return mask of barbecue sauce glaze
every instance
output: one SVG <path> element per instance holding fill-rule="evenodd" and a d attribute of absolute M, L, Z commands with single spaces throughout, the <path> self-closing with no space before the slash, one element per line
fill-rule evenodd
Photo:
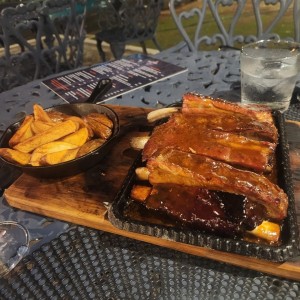
<path fill-rule="evenodd" d="M 160 220 L 164 220 L 163 216 L 165 215 L 165 221 L 169 223 L 169 218 L 174 220 L 177 227 L 197 229 L 210 233 L 214 233 L 226 237 L 234 237 L 243 236 L 246 230 L 251 230 L 261 223 L 263 219 L 262 217 L 265 213 L 263 207 L 256 204 L 251 203 L 244 197 L 232 194 L 212 191 L 195 187 L 186 187 L 172 184 L 161 184 L 153 187 L 151 194 L 143 204 L 149 211 L 149 215 L 153 214 L 153 210 L 159 213 Z M 131 208 L 126 211 L 132 216 L 137 210 Z M 144 221 L 145 219 L 145 212 L 142 212 Z"/>

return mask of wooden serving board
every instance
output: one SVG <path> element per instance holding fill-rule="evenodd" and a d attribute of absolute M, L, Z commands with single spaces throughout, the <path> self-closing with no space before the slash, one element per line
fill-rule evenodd
<path fill-rule="evenodd" d="M 116 228 L 108 221 L 106 213 L 106 205 L 111 203 L 119 190 L 130 167 L 137 155 L 137 151 L 130 149 L 130 139 L 149 130 L 146 120 L 147 109 L 132 107 L 111 106 L 119 116 L 123 133 L 118 143 L 103 161 L 93 169 L 75 176 L 63 179 L 41 179 L 22 174 L 5 192 L 6 201 L 13 207 L 50 217 L 116 234 L 195 255 L 278 276 L 296 280 L 300 280 L 300 257 L 284 263 L 275 263 L 250 257 L 218 251 L 202 247 L 175 242 L 141 234 L 126 231 Z M 290 143 L 292 168 L 295 172 L 300 166 L 300 126 L 298 122 L 287 121 L 287 128 Z M 295 195 L 298 212 L 298 221 L 300 214 L 300 175 L 295 176 Z"/>

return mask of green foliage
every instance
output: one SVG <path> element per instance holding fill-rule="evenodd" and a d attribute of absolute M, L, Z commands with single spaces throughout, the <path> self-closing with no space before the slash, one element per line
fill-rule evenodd
<path fill-rule="evenodd" d="M 10 4 L 14 6 L 16 6 L 14 5 L 22 2 L 24 1 L 18 0 L 20 1 L 14 0 L 0 0 L 0 5 L 3 4 Z"/>
<path fill-rule="evenodd" d="M 159 21 L 156 36 L 163 50 L 175 45 L 183 39 L 176 27 L 176 26 L 168 10 L 164 10 L 161 15 Z M 252 6 L 249 3 L 246 7 L 242 17 L 237 25 L 235 34 L 241 34 L 246 35 L 251 34 L 256 35 L 255 19 Z M 281 21 L 275 31 L 282 37 L 293 37 L 294 34 L 293 29 L 293 23 L 292 9 L 290 9 Z M 200 34 L 204 35 L 211 36 L 215 33 L 220 32 L 213 18 L 209 12 L 204 21 L 203 29 Z M 278 11 L 271 6 L 263 6 L 263 24 L 268 25 L 273 18 Z M 91 14 L 87 19 L 87 32 L 93 34 L 98 30 L 97 19 L 97 14 Z M 222 20 L 228 29 L 233 13 L 232 7 L 225 7 L 220 9 L 220 13 L 223 17 Z M 192 40 L 198 20 L 196 16 L 187 20 L 186 20 L 184 24 L 187 31 Z M 147 47 L 151 48 L 155 48 L 154 44 L 151 41 L 147 42 Z M 189 6 L 196 5 L 195 1 L 186 1 L 189 2 L 195 2 L 189 4 Z M 210 48 L 208 47 L 203 47 L 203 49 Z"/>
<path fill-rule="evenodd" d="M 166 49 L 179 43 L 182 39 L 170 14 L 163 13 L 160 18 L 157 30 L 157 38 L 163 49 Z M 252 11 L 252 7 L 248 7 L 239 21 L 235 30 L 235 34 L 251 35 L 250 34 L 256 35 L 255 17 Z M 280 23 L 274 31 L 279 34 L 282 38 L 294 36 L 293 27 L 293 15 L 292 9 L 289 9 L 285 16 L 282 19 Z M 209 12 L 206 16 L 201 33 L 203 35 L 211 36 L 215 33 L 220 32 L 211 14 Z M 193 39 L 198 20 L 197 17 L 193 17 L 185 21 L 184 26 L 192 41 Z M 277 11 L 269 7 L 264 7 L 263 22 L 265 27 L 272 21 L 277 13 Z M 228 28 L 232 17 L 232 11 L 228 7 L 219 12 L 223 15 L 222 21 L 224 22 L 226 28 Z M 150 41 L 147 46 L 153 47 Z"/>

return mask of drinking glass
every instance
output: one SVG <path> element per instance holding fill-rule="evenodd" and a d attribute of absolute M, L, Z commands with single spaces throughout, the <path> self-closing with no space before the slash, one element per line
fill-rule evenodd
<path fill-rule="evenodd" d="M 22 225 L 17 222 L 11 221 L 4 221 L 0 223 L 0 276 L 3 276 L 10 272 L 19 262 L 24 256 L 27 252 L 29 248 L 29 235 L 27 229 Z"/>
<path fill-rule="evenodd" d="M 241 102 L 245 104 L 259 104 L 274 110 L 278 110 L 283 112 L 288 109 L 292 95 L 297 79 L 299 70 L 300 56 L 300 44 L 290 41 L 260 40 L 260 41 L 243 46 L 240 59 L 241 65 Z"/>

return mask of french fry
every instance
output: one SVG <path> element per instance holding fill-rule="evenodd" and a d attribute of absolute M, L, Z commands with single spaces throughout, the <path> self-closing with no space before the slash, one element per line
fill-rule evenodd
<path fill-rule="evenodd" d="M 113 128 L 113 124 L 112 120 L 105 115 L 106 114 L 100 113 L 91 113 L 86 116 L 87 120 L 92 119 L 112 129 Z"/>
<path fill-rule="evenodd" d="M 87 116 L 83 118 L 92 129 L 94 133 L 94 135 L 100 138 L 107 139 L 109 138 L 112 133 L 112 129 Z"/>
<path fill-rule="evenodd" d="M 7 160 L 8 161 L 22 165 L 26 165 L 29 163 L 31 155 L 27 153 L 25 153 L 15 150 L 8 148 L 0 148 L 0 156 Z"/>
<path fill-rule="evenodd" d="M 94 135 L 94 133 L 90 126 L 81 118 L 76 116 L 69 116 L 65 119 L 69 119 L 75 122 L 78 122 L 80 127 L 80 128 L 84 128 L 84 127 L 88 129 L 89 136 L 91 139 Z"/>
<path fill-rule="evenodd" d="M 31 125 L 34 120 L 33 116 L 31 115 L 27 115 L 21 125 L 18 129 L 10 139 L 9 142 L 9 146 L 12 148 L 19 143 L 34 135 L 31 129 Z"/>
<path fill-rule="evenodd" d="M 75 132 L 69 135 L 68 135 L 61 139 L 61 141 L 63 141 L 77 146 L 81 146 L 86 143 L 86 142 L 89 138 L 89 133 L 87 128 L 86 127 L 82 127 L 84 128 L 81 128 Z"/>
<path fill-rule="evenodd" d="M 85 127 L 86 127 L 86 124 L 83 120 L 83 119 L 77 116 L 67 116 L 66 119 L 69 119 L 75 122 L 78 122 L 80 124 L 80 128 Z"/>
<path fill-rule="evenodd" d="M 44 122 L 40 120 L 34 120 L 31 124 L 31 128 L 34 134 L 38 134 L 43 132 L 49 129 L 55 125 L 55 123 Z"/>
<path fill-rule="evenodd" d="M 74 148 L 76 149 L 71 149 L 59 151 L 57 152 L 49 153 L 43 156 L 40 161 L 41 163 L 41 165 L 53 165 L 68 161 L 69 161 L 76 158 L 77 153 L 79 149 L 80 148 Z"/>
<path fill-rule="evenodd" d="M 64 150 L 72 149 L 76 149 L 77 147 L 78 146 L 62 141 L 55 141 L 43 145 L 37 148 L 32 152 L 30 160 L 30 164 L 33 166 L 40 166 L 41 164 L 41 158 L 45 155 L 49 153 L 58 152 Z"/>
<path fill-rule="evenodd" d="M 22 152 L 28 153 L 32 151 L 38 147 L 53 141 L 55 141 L 71 133 L 75 132 L 78 128 L 78 123 L 76 123 L 71 120 L 68 120 L 63 122 L 59 123 L 42 133 L 35 135 L 28 139 L 18 144 L 13 149 L 18 150 Z"/>
<path fill-rule="evenodd" d="M 68 115 L 59 111 L 53 110 L 46 111 L 38 104 L 34 104 L 33 109 L 33 114 L 26 116 L 20 127 L 11 138 L 9 142 L 9 148 L 0 148 L 0 156 L 9 161 L 23 165 L 28 164 L 33 166 L 50 165 L 73 159 L 84 155 L 92 151 L 101 146 L 112 133 L 113 122 L 104 114 L 98 113 L 91 113 L 89 117 L 93 127 L 87 121 L 85 117 L 73 116 Z"/>
<path fill-rule="evenodd" d="M 77 154 L 77 158 L 78 157 L 82 156 L 94 150 L 102 145 L 105 141 L 105 140 L 100 138 L 98 139 L 94 139 L 87 142 L 79 148 L 79 150 Z"/>
<path fill-rule="evenodd" d="M 62 122 L 66 120 L 66 119 L 70 116 L 59 111 L 51 110 L 52 111 L 47 111 L 47 113 L 49 117 L 51 120 L 52 121 L 56 123 L 58 122 Z"/>
<path fill-rule="evenodd" d="M 33 115 L 35 120 L 38 120 L 46 123 L 50 123 L 53 122 L 49 116 L 48 115 L 46 111 L 38 104 L 34 104 L 33 107 Z"/>

